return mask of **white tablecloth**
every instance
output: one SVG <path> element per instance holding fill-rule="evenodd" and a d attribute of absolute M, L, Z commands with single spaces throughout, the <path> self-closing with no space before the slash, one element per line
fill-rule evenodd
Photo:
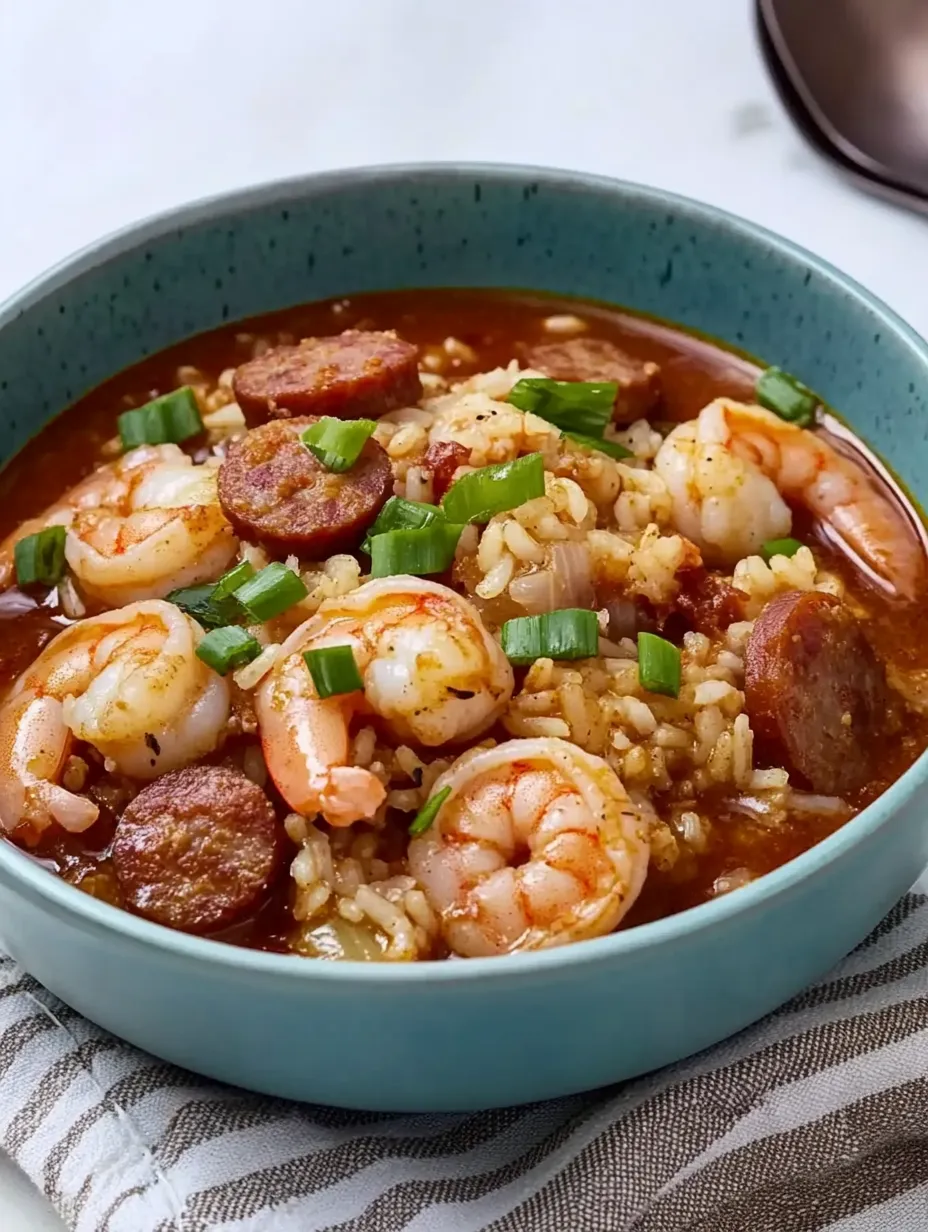
<path fill-rule="evenodd" d="M 779 108 L 755 50 L 749 0 L 470 0 L 454 7 L 446 0 L 264 0 L 260 5 L 244 0 L 90 0 L 82 5 L 63 0 L 0 1 L 0 299 L 67 253 L 129 220 L 202 195 L 260 180 L 342 165 L 429 159 L 476 159 L 570 166 L 652 183 L 716 203 L 776 229 L 835 262 L 878 293 L 925 333 L 928 311 L 921 272 L 928 267 L 928 227 L 924 221 L 862 196 L 832 177 L 795 135 Z M 5 1232 L 46 1232 L 62 1224 L 0 1158 L 0 1227 Z"/>

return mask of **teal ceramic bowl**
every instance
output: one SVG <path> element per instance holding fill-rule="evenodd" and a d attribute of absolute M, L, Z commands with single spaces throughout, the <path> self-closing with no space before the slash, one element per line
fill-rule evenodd
<path fill-rule="evenodd" d="M 571 947 L 505 958 L 413 965 L 336 964 L 251 952 L 172 932 L 96 901 L 55 878 L 7 843 L 0 843 L 0 939 L 19 962 L 66 1002 L 104 1027 L 159 1056 L 211 1076 L 263 1092 L 343 1106 L 387 1110 L 465 1110 L 577 1092 L 648 1071 L 706 1047 L 756 1020 L 825 972 L 868 933 L 928 863 L 928 834 L 921 801 L 928 768 L 924 757 L 874 805 L 806 855 L 735 893 L 664 920 Z M 822 261 L 747 223 L 661 192 L 576 174 L 522 168 L 435 166 L 339 172 L 263 187 L 198 204 L 141 224 L 80 254 L 20 294 L 0 312 L 0 443 L 7 458 L 48 419 L 90 387 L 151 352 L 228 320 L 338 294 L 403 287 L 461 285 L 536 288 L 624 304 L 699 329 L 788 368 L 822 393 L 890 463 L 918 497 L 928 495 L 928 346 L 884 306 Z"/>

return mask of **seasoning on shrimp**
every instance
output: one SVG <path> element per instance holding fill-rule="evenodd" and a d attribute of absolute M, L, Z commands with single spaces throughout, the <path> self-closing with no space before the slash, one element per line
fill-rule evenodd
<path fill-rule="evenodd" d="M 45 513 L 23 525 L 0 546 L 0 587 L 12 581 L 12 562 L 16 541 L 46 526 L 66 525 L 65 557 L 83 595 L 101 606 L 116 606 L 145 599 L 162 598 L 174 589 L 217 578 L 236 553 L 237 542 L 219 504 L 217 488 L 218 470 L 215 465 L 197 465 L 174 444 L 142 446 L 95 470 Z"/>
<path fill-rule="evenodd" d="M 676 426 L 666 438 L 655 459 L 655 470 L 665 481 L 672 495 L 675 525 L 703 551 L 709 563 L 730 564 L 760 551 L 765 542 L 785 538 L 791 530 L 792 517 L 787 500 L 805 506 L 891 591 L 911 600 L 925 580 L 924 553 L 909 521 L 886 492 L 878 487 L 859 463 L 838 453 L 825 439 L 762 408 L 720 398 L 703 408 L 696 420 Z"/>
<path fill-rule="evenodd" d="M 0 708 L 0 828 L 13 833 L 23 822 L 37 835 L 54 823 L 77 833 L 91 826 L 99 814 L 97 804 L 59 784 L 75 739 L 86 743 L 105 757 L 114 770 L 143 782 L 193 762 L 213 751 L 221 743 L 231 702 L 227 683 L 201 663 L 195 653 L 202 630 L 173 604 L 152 600 L 77 622 L 56 636 L 15 684 Z"/>
<path fill-rule="evenodd" d="M 329 600 L 285 641 L 275 666 L 256 691 L 256 709 L 269 773 L 292 809 L 310 815 L 319 811 L 331 825 L 346 825 L 374 815 L 386 796 L 383 785 L 368 769 L 349 765 L 349 723 L 356 713 L 370 713 L 379 717 L 392 737 L 402 742 L 411 739 L 432 748 L 478 736 L 501 714 L 513 691 L 513 676 L 508 661 L 469 602 L 447 587 L 417 578 L 402 576 L 371 581 L 344 598 Z M 304 660 L 305 653 L 335 645 L 351 646 L 364 690 L 320 699 Z"/>
<path fill-rule="evenodd" d="M 433 825 L 409 845 L 409 864 L 442 922 L 443 935 L 452 951 L 466 958 L 550 947 L 599 936 L 614 929 L 636 899 L 645 880 L 649 855 L 647 827 L 614 770 L 604 761 L 561 739 L 511 740 L 492 749 L 463 754 L 435 785 L 435 797 L 446 795 Z"/>

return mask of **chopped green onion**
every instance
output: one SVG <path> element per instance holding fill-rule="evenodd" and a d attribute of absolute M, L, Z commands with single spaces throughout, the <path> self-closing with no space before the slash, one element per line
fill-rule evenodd
<path fill-rule="evenodd" d="M 409 828 L 409 834 L 414 837 L 422 834 L 428 830 L 434 822 L 441 808 L 451 793 L 451 786 L 446 786 L 429 798 L 416 815 Z"/>
<path fill-rule="evenodd" d="M 303 656 L 319 698 L 323 699 L 333 696 L 355 692 L 363 688 L 363 682 L 352 649 L 349 645 L 336 645 L 305 652 Z"/>
<path fill-rule="evenodd" d="M 199 658 L 220 675 L 225 676 L 229 671 L 234 670 L 252 661 L 261 653 L 261 646 L 255 638 L 240 626 L 226 626 L 215 628 L 204 636 L 197 647 L 196 653 Z"/>
<path fill-rule="evenodd" d="M 487 466 L 463 476 L 450 487 L 443 497 L 441 507 L 449 521 L 461 523 L 474 522 L 486 522 L 495 514 L 515 508 L 530 500 L 545 495 L 543 455 L 535 453 L 504 463 Z"/>
<path fill-rule="evenodd" d="M 424 576 L 445 572 L 453 562 L 458 541 L 463 530 L 463 525 L 442 520 L 418 529 L 395 530 L 373 536 L 370 541 L 371 577 L 375 578 L 405 574 L 416 576 Z"/>
<path fill-rule="evenodd" d="M 261 622 L 272 619 L 307 596 L 308 591 L 301 578 L 285 565 L 279 562 L 272 562 L 234 591 L 234 597 L 254 620 Z"/>
<path fill-rule="evenodd" d="M 118 427 L 124 450 L 129 450 L 144 444 L 179 443 L 200 433 L 203 427 L 194 392 L 189 386 L 184 386 L 149 402 L 141 407 L 125 412 L 118 417 Z"/>
<path fill-rule="evenodd" d="M 255 576 L 255 568 L 247 561 L 241 561 L 214 584 L 198 585 L 177 589 L 166 596 L 167 601 L 174 603 L 208 629 L 239 623 L 246 614 L 233 592 Z"/>
<path fill-rule="evenodd" d="M 246 582 L 255 576 L 256 571 L 253 565 L 247 560 L 243 560 L 220 577 L 213 589 L 212 596 L 213 600 L 219 600 L 230 596 Z"/>
<path fill-rule="evenodd" d="M 648 691 L 676 698 L 679 694 L 681 681 L 681 653 L 678 647 L 663 638 L 651 633 L 641 632 L 638 635 L 639 679 L 642 687 Z"/>
<path fill-rule="evenodd" d="M 42 585 L 53 587 L 61 580 L 65 567 L 65 548 L 66 530 L 64 526 L 56 525 L 45 528 L 34 534 L 26 536 L 17 541 L 14 548 L 14 563 L 18 586 Z"/>
<path fill-rule="evenodd" d="M 300 435 L 305 446 L 328 471 L 336 473 L 346 472 L 355 464 L 364 446 L 376 428 L 375 420 L 361 419 L 345 421 L 327 416 L 320 419 Z"/>
<path fill-rule="evenodd" d="M 533 664 L 538 658 L 549 658 L 557 660 L 570 660 L 594 657 L 598 650 L 599 629 L 596 613 L 583 609 L 564 609 L 540 615 L 516 618 L 505 622 L 501 630 L 502 649 L 511 662 L 518 665 Z"/>
<path fill-rule="evenodd" d="M 361 545 L 361 550 L 370 553 L 370 541 L 376 535 L 403 529 L 420 529 L 438 520 L 444 520 L 444 514 L 438 506 L 422 502 L 413 502 L 393 495 L 384 505 Z"/>
<path fill-rule="evenodd" d="M 591 450 L 597 450 L 616 460 L 620 460 L 633 456 L 631 451 L 616 441 L 592 437 L 572 431 L 562 431 L 563 436 L 584 447 Z"/>
<path fill-rule="evenodd" d="M 243 613 L 238 603 L 230 596 L 224 596 L 217 599 L 215 593 L 216 587 L 212 584 L 206 584 L 177 589 L 166 596 L 166 601 L 173 603 L 207 629 L 211 629 L 235 623 L 242 618 Z"/>
<path fill-rule="evenodd" d="M 783 556 L 789 558 L 795 555 L 803 545 L 800 541 L 793 538 L 783 538 L 763 543 L 760 550 L 764 560 L 768 562 L 775 556 Z"/>
<path fill-rule="evenodd" d="M 520 410 L 533 413 L 562 429 L 574 431 L 599 438 L 612 418 L 619 385 L 614 382 L 577 382 L 559 381 L 548 378 L 522 378 L 509 393 L 509 402 Z"/>
<path fill-rule="evenodd" d="M 819 402 L 819 398 L 796 378 L 776 367 L 770 367 L 758 378 L 755 389 L 755 396 L 760 404 L 780 417 L 801 427 L 807 427 L 813 423 Z"/>

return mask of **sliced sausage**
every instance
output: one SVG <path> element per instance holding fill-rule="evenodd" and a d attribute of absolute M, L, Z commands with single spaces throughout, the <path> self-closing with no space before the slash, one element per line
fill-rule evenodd
<path fill-rule="evenodd" d="M 521 359 L 555 380 L 617 382 L 618 390 L 613 418 L 619 422 L 628 422 L 647 417 L 661 400 L 660 368 L 655 362 L 635 360 L 610 341 L 594 338 L 580 337 L 558 342 L 536 344 L 523 349 Z"/>
<path fill-rule="evenodd" d="M 842 796 L 856 791 L 868 783 L 890 710 L 885 674 L 853 613 L 839 599 L 823 593 L 790 591 L 771 600 L 757 619 L 747 645 L 745 664 L 746 707 L 756 736 L 773 760 L 800 774 L 814 791 Z"/>
<path fill-rule="evenodd" d="M 453 476 L 458 467 L 469 462 L 472 450 L 455 441 L 437 441 L 429 444 L 423 459 L 423 467 L 431 471 L 433 479 L 433 493 L 435 502 L 439 501 L 451 484 Z"/>
<path fill-rule="evenodd" d="M 322 559 L 331 554 L 355 548 L 394 489 L 391 464 L 383 448 L 372 439 L 366 442 L 354 467 L 343 473 L 328 472 L 304 446 L 299 435 L 317 420 L 314 416 L 271 421 L 254 429 L 230 446 L 220 468 L 218 488 L 222 510 L 240 536 L 260 542 L 273 555 L 281 557 L 293 553 L 305 559 Z"/>
<path fill-rule="evenodd" d="M 172 929 L 199 934 L 217 931 L 245 917 L 258 907 L 279 869 L 283 853 L 282 833 L 271 804 L 261 789 L 239 771 L 220 766 L 197 766 L 164 775 L 144 788 L 125 809 L 117 825 L 111 856 L 125 903 L 134 912 Z"/>
<path fill-rule="evenodd" d="M 381 416 L 391 410 L 416 403 L 422 395 L 417 348 L 391 332 L 348 330 L 337 336 L 308 339 L 296 345 L 275 347 L 237 369 L 233 377 L 233 390 L 248 423 L 259 423 L 270 417 L 286 418 L 292 415 L 330 415 L 345 419 Z"/>

